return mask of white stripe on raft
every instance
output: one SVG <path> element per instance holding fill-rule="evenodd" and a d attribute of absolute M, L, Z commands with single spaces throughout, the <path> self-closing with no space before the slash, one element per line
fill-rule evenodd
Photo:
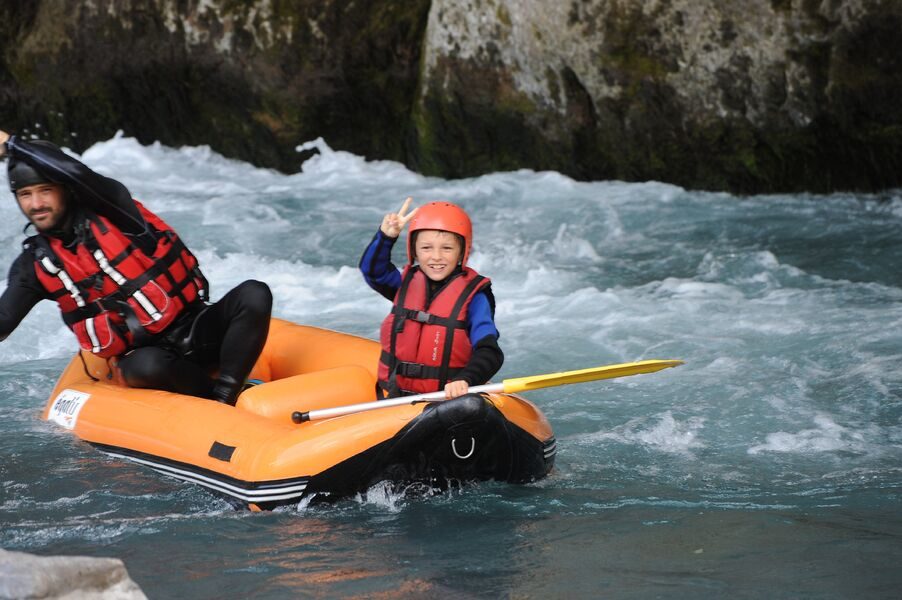
<path fill-rule="evenodd" d="M 257 490 L 246 489 L 190 471 L 140 458 L 105 450 L 105 454 L 147 466 L 162 473 L 187 481 L 199 484 L 242 500 L 250 502 L 267 502 L 301 497 L 307 485 L 306 481 L 302 482 L 293 482 Z"/>

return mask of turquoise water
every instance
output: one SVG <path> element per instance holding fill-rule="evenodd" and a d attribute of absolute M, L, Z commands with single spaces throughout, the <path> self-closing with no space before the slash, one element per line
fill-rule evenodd
<path fill-rule="evenodd" d="M 471 265 L 493 278 L 506 361 L 499 379 L 650 358 L 682 358 L 686 365 L 655 374 L 533 392 L 529 397 L 547 414 L 558 438 L 557 468 L 548 479 L 525 487 L 483 483 L 433 497 L 404 497 L 379 488 L 332 506 L 298 506 L 268 514 L 238 512 L 203 490 L 106 457 L 39 418 L 46 398 L 75 345 L 52 304 L 44 302 L 0 348 L 0 547 L 36 553 L 117 556 L 150 597 L 232 598 L 339 597 L 669 597 L 898 598 L 902 552 L 902 194 L 752 197 L 692 192 L 664 184 L 579 183 L 554 173 L 514 172 L 456 181 L 421 177 L 394 163 L 370 162 L 314 142 L 321 152 L 291 177 L 222 158 L 204 148 L 143 147 L 124 137 L 91 147 L 81 159 L 127 184 L 134 194 L 175 226 L 200 257 L 217 297 L 248 276 L 267 281 L 274 290 L 276 316 L 372 337 L 390 305 L 363 285 L 355 264 L 385 212 L 399 208 L 403 198 L 456 200 L 473 216 L 476 240 Z M 9 264 L 20 249 L 22 218 L 11 199 L 0 207 L 0 263 Z"/>

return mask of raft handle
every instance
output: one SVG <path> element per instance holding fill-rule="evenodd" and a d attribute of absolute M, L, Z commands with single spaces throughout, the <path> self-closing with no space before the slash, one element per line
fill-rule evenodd
<path fill-rule="evenodd" d="M 471 457 L 475 450 L 475 438 L 471 436 L 471 447 L 468 453 L 462 456 L 458 451 L 456 447 L 456 438 L 451 438 L 451 444 L 452 450 L 454 454 L 458 459 L 465 460 Z"/>

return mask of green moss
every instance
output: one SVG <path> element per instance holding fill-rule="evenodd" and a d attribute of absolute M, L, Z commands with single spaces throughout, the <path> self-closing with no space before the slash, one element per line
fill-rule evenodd
<path fill-rule="evenodd" d="M 506 8 L 503 4 L 499 4 L 496 10 L 496 17 L 499 22 L 506 27 L 511 27 L 512 23 L 510 15 Z"/>
<path fill-rule="evenodd" d="M 598 58 L 605 67 L 617 69 L 627 76 L 635 78 L 661 78 L 677 69 L 670 52 L 665 49 L 653 47 L 652 41 L 660 38 L 659 33 L 654 29 L 658 20 L 655 13 L 648 15 L 643 14 L 641 7 L 631 3 L 613 4 L 607 15 L 606 36 Z M 664 6 L 658 6 L 658 13 L 664 10 Z"/>
<path fill-rule="evenodd" d="M 604 63 L 625 73 L 632 78 L 640 78 L 647 77 L 655 79 L 664 77 L 669 72 L 659 59 L 645 54 L 631 46 L 620 46 L 611 50 L 611 52 L 604 56 Z"/>
<path fill-rule="evenodd" d="M 536 113 L 538 108 L 533 100 L 525 93 L 510 87 L 506 86 L 504 92 L 498 96 L 496 107 L 497 111 L 503 113 L 514 113 L 525 117 Z"/>
<path fill-rule="evenodd" d="M 415 167 L 423 173 L 454 177 L 472 176 L 491 170 L 514 170 L 525 166 L 563 170 L 570 150 L 548 142 L 534 122 L 542 113 L 524 94 L 514 91 L 512 86 L 500 85 L 505 89 L 477 90 L 466 82 L 488 81 L 488 74 L 470 64 L 462 70 L 457 64 L 456 71 L 461 77 L 460 87 L 446 92 L 434 85 L 428 89 L 414 116 L 417 144 Z M 435 82 L 443 79 L 440 73 L 436 73 Z"/>
<path fill-rule="evenodd" d="M 438 131 L 437 114 L 429 110 L 432 104 L 428 101 L 422 104 L 418 104 L 412 113 L 412 119 L 416 142 L 410 157 L 415 169 L 424 174 L 438 174 L 444 172 L 439 158 L 440 152 Z"/>
<path fill-rule="evenodd" d="M 792 7 L 792 0 L 771 0 L 770 4 L 773 10 L 777 12 L 787 12 L 791 11 Z"/>

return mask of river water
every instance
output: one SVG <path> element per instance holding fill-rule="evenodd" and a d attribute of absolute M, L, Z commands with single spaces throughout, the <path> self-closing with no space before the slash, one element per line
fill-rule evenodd
<path fill-rule="evenodd" d="M 331 506 L 300 506 L 265 514 L 239 512 L 206 491 L 112 459 L 40 419 L 40 412 L 75 343 L 52 303 L 43 302 L 0 347 L 0 547 L 27 552 L 119 557 L 151 598 L 426 597 L 679 598 L 898 598 L 902 569 L 902 194 L 750 197 L 694 192 L 661 183 L 577 182 L 558 174 L 523 171 L 450 181 L 416 175 L 395 162 L 372 162 L 313 143 L 320 152 L 290 176 L 225 159 L 205 148 L 174 149 L 118 137 L 86 150 L 83 162 L 126 183 L 133 194 L 175 226 L 201 260 L 216 298 L 246 277 L 264 280 L 273 287 L 276 316 L 374 338 L 390 304 L 365 286 L 355 264 L 383 216 L 410 194 L 415 200 L 450 199 L 468 209 L 476 227 L 472 266 L 493 279 L 505 364 L 497 379 L 653 358 L 679 358 L 687 364 L 659 373 L 538 391 L 529 396 L 547 415 L 559 440 L 556 468 L 546 480 L 526 486 L 481 484 L 430 497 L 404 497 L 377 488 Z M 24 220 L 11 198 L 0 204 L 0 264 L 10 264 L 18 252 Z"/>

